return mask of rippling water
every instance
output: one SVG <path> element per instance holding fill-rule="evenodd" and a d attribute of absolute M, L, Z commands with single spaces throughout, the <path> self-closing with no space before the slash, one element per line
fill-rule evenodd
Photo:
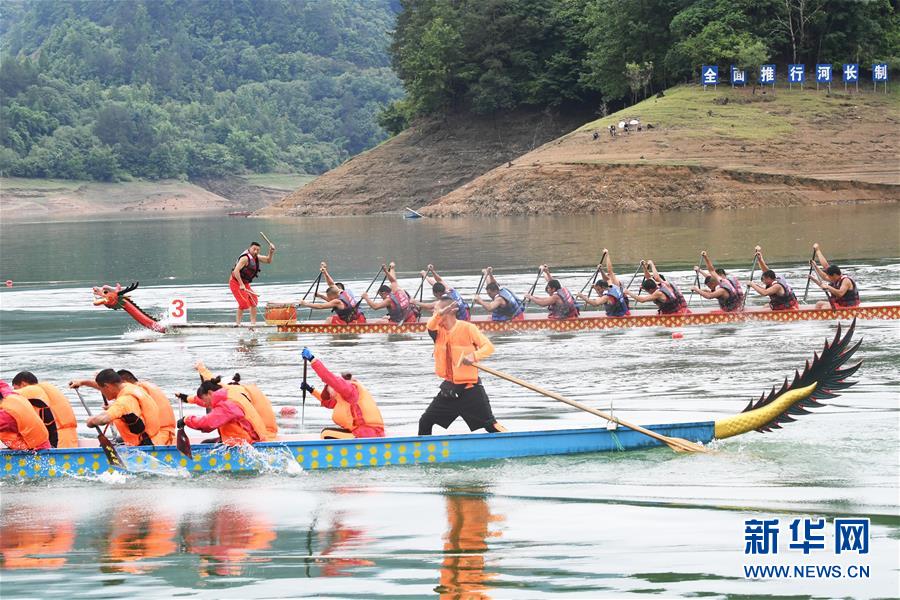
<path fill-rule="evenodd" d="M 207 598 L 427 596 L 520 598 L 570 596 L 714 596 L 890 597 L 899 595 L 900 339 L 897 322 L 859 322 L 862 366 L 856 387 L 780 431 L 719 442 L 709 455 L 677 455 L 665 449 L 613 454 L 335 472 L 269 473 L 254 477 L 121 475 L 2 486 L 0 595 L 4 598 L 203 597 Z M 534 220 L 405 222 L 388 218 L 287 221 L 209 220 L 81 223 L 2 227 L 2 277 L 16 282 L 0 294 L 0 365 L 4 379 L 25 368 L 58 385 L 105 367 L 125 367 L 171 391 L 190 391 L 197 383 L 191 364 L 201 358 L 216 372 L 258 382 L 277 407 L 298 406 L 301 345 L 308 345 L 331 366 L 351 370 L 375 392 L 391 434 L 410 433 L 439 383 L 431 372 L 431 341 L 420 335 L 329 337 L 228 330 L 162 336 L 140 328 L 122 313 L 90 306 L 90 285 L 141 279 L 135 300 L 151 313 L 162 313 L 173 295 L 187 299 L 191 320 L 230 320 L 232 301 L 223 283 L 230 262 L 261 227 L 279 244 L 278 257 L 257 286 L 265 301 L 294 299 L 305 291 L 321 257 L 358 291 L 385 257 L 396 257 L 412 289 L 417 263 L 434 262 L 461 291 L 475 290 L 477 269 L 489 261 L 517 291 L 531 287 L 534 265 L 546 259 L 569 286 L 579 290 L 606 244 L 628 277 L 641 256 L 653 252 L 669 274 L 687 285 L 701 240 L 715 230 L 709 251 L 744 276 L 753 243 L 762 242 L 779 269 L 800 283 L 806 271 L 807 240 L 833 238 L 825 250 L 858 279 L 866 301 L 900 301 L 900 246 L 896 238 L 897 209 L 855 207 L 826 214 L 794 208 L 766 213 L 767 227 L 755 213 Z M 753 323 L 685 329 L 680 340 L 669 330 L 596 331 L 574 335 L 534 332 L 495 334 L 494 367 L 640 424 L 704 420 L 734 413 L 797 368 L 835 332 L 833 322 L 788 324 Z M 744 521 L 751 518 L 780 518 L 783 561 L 846 565 L 830 550 L 804 557 L 786 549 L 791 518 L 861 516 L 872 519 L 869 580 L 746 580 L 741 565 L 754 563 L 744 555 Z M 514 430 L 594 426 L 597 419 L 495 379 L 484 380 L 498 418 Z M 286 432 L 314 432 L 329 423 L 328 411 L 309 404 L 302 427 L 298 415 L 279 420 Z M 786 239 L 793 222 L 802 240 Z M 868 228 L 870 236 L 838 233 Z"/>

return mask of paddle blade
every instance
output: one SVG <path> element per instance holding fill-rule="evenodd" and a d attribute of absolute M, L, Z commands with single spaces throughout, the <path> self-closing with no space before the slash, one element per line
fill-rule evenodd
<path fill-rule="evenodd" d="M 124 463 L 117 451 L 108 438 L 98 429 L 98 441 L 106 456 L 108 462 L 112 467 L 120 469 L 127 469 Z"/>
<path fill-rule="evenodd" d="M 671 449 L 677 452 L 688 452 L 707 453 L 711 451 L 703 445 L 680 438 L 667 437 L 664 441 Z"/>
<path fill-rule="evenodd" d="M 192 460 L 192 457 L 191 445 L 188 437 L 184 429 L 185 428 L 179 428 L 176 437 L 176 447 L 183 455 Z"/>

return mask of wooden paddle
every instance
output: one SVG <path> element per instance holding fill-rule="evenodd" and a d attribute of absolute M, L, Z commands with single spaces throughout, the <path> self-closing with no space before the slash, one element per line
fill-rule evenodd
<path fill-rule="evenodd" d="M 626 286 L 625 290 L 630 290 L 631 287 L 639 272 L 643 269 L 644 265 L 644 261 L 642 260 L 639 264 L 630 281 L 629 282 L 628 286 Z"/>
<path fill-rule="evenodd" d="M 179 412 L 178 431 L 176 437 L 176 448 L 185 456 L 190 459 L 193 459 L 192 454 L 191 445 L 183 424 L 183 404 L 186 396 L 182 395 L 176 395 L 179 400 Z"/>
<path fill-rule="evenodd" d="M 315 285 L 315 289 L 313 295 L 312 301 L 315 302 L 318 296 L 318 291 L 320 283 L 322 278 L 323 273 L 321 270 L 316 280 Z M 314 309 L 310 308 L 307 320 L 310 320 Z M 304 299 L 305 301 L 305 296 Z"/>
<path fill-rule="evenodd" d="M 369 285 L 366 289 L 364 296 L 368 294 L 377 279 L 378 275 L 384 272 L 385 265 L 382 265 L 381 269 L 375 275 Z M 359 307 L 363 299 L 361 295 L 359 299 L 354 307 L 354 313 L 358 312 Z M 386 273 L 382 281 L 382 286 L 386 278 Z"/>
<path fill-rule="evenodd" d="M 752 283 L 755 273 L 756 268 L 758 264 L 758 257 L 755 253 L 754 258 L 752 265 L 750 277 L 749 282 L 746 288 L 742 302 L 741 309 L 742 311 L 745 307 L 747 298 L 751 289 L 750 283 Z"/>
<path fill-rule="evenodd" d="M 124 470 L 128 470 L 126 465 L 111 442 L 97 425 L 92 427 L 97 431 L 99 444 L 103 450 L 108 462 L 110 466 Z M 89 418 L 92 417 L 91 411 L 77 387 L 74 389 Z"/>
<path fill-rule="evenodd" d="M 695 274 L 695 287 L 700 288 L 700 281 L 699 270 Z M 694 294 L 694 290 L 692 287 L 687 306 L 689 307 L 691 303 Z M 701 253 L 700 261 L 698 262 L 703 263 L 703 257 Z M 702 300 L 702 295 L 701 298 Z"/>
<path fill-rule="evenodd" d="M 536 278 L 528 294 L 529 296 L 534 294 L 537 285 L 543 273 L 543 269 L 539 268 Z M 527 297 L 523 303 L 523 309 L 526 308 L 530 301 Z"/>
<path fill-rule="evenodd" d="M 269 244 L 270 248 L 274 247 L 274 245 L 264 233 L 260 231 L 261 232 L 259 232 L 263 239 Z"/>
<path fill-rule="evenodd" d="M 305 403 L 307 391 L 306 389 L 308 368 L 308 362 L 310 362 L 303 357 L 303 380 L 302 393 L 301 416 L 301 430 L 305 429 L 304 428 L 305 414 Z"/>
<path fill-rule="evenodd" d="M 806 303 L 807 301 L 808 294 L 811 280 L 809 279 L 812 275 L 814 270 L 814 266 L 813 261 L 815 261 L 816 255 L 816 251 L 814 247 L 810 263 L 810 268 L 808 274 L 807 281 L 803 298 L 803 302 Z"/>
<path fill-rule="evenodd" d="M 319 275 L 315 278 L 306 292 L 302 297 L 301 301 L 305 301 L 309 295 L 313 291 L 314 285 L 317 293 L 319 283 L 322 277 L 322 272 L 320 269 Z M 310 313 L 308 319 L 312 317 L 312 309 L 310 309 Z M 312 301 L 315 302 L 315 296 Z"/>
<path fill-rule="evenodd" d="M 474 309 L 475 304 L 475 298 L 479 296 L 481 292 L 484 282 L 486 278 L 486 272 L 482 271 L 481 277 L 477 286 L 476 291 L 471 303 L 471 308 Z"/>
<path fill-rule="evenodd" d="M 592 276 L 590 276 L 588 280 L 585 284 L 579 294 L 584 294 L 585 290 L 589 290 L 587 296 L 589 298 L 593 289 L 593 285 L 602 267 L 602 264 L 606 257 L 607 253 L 604 252 L 601 257 L 599 263 Z"/>
<path fill-rule="evenodd" d="M 632 424 L 580 403 L 566 398 L 553 392 L 546 390 L 510 375 L 489 367 L 476 363 L 472 365 L 481 371 L 489 373 L 538 393 L 562 402 L 589 413 L 646 435 L 663 443 L 676 452 L 708 452 L 709 450 L 701 445 L 684 439 L 665 436 L 638 425 Z"/>

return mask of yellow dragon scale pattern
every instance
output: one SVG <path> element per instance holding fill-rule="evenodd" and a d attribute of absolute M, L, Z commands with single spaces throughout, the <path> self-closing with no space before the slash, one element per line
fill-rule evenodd
<path fill-rule="evenodd" d="M 796 403 L 810 396 L 819 384 L 814 383 L 806 387 L 788 391 L 774 401 L 767 405 L 753 410 L 715 421 L 714 430 L 714 438 L 721 439 L 736 436 L 762 427 L 787 410 Z"/>

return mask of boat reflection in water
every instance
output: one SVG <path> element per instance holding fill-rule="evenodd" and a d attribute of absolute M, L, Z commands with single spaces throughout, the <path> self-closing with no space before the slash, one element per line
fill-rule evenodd
<path fill-rule="evenodd" d="M 251 563 L 263 563 L 272 560 L 264 555 L 252 554 L 269 549 L 277 537 L 275 530 L 265 518 L 251 510 L 233 505 L 225 505 L 216 508 L 201 518 L 188 521 L 182 534 L 186 552 L 198 555 L 200 559 L 199 573 L 202 578 L 212 575 L 225 576 L 238 576 L 242 574 L 244 567 Z"/>
<path fill-rule="evenodd" d="M 127 505 L 115 509 L 110 520 L 107 549 L 101 560 L 101 570 L 105 572 L 138 574 L 151 572 L 160 565 L 152 560 L 165 557 L 176 552 L 178 548 L 175 538 L 177 522 L 173 516 L 163 511 L 149 510 L 144 505 Z"/>
<path fill-rule="evenodd" d="M 54 570 L 66 565 L 69 552 L 73 549 L 75 541 L 75 525 L 70 519 L 56 518 L 41 511 L 29 507 L 17 506 L 8 513 L 5 506 L 0 533 L 0 569 L 45 569 Z"/>
<path fill-rule="evenodd" d="M 487 489 L 481 488 L 457 488 L 446 491 L 446 503 L 448 526 L 444 539 L 444 557 L 440 572 L 440 585 L 434 589 L 443 599 L 457 598 L 476 599 L 489 597 L 486 593 L 490 580 L 497 575 L 487 571 L 485 556 L 488 550 L 487 538 L 502 536 L 501 531 L 491 531 L 491 524 L 504 520 L 503 516 L 492 514 L 488 501 Z"/>

